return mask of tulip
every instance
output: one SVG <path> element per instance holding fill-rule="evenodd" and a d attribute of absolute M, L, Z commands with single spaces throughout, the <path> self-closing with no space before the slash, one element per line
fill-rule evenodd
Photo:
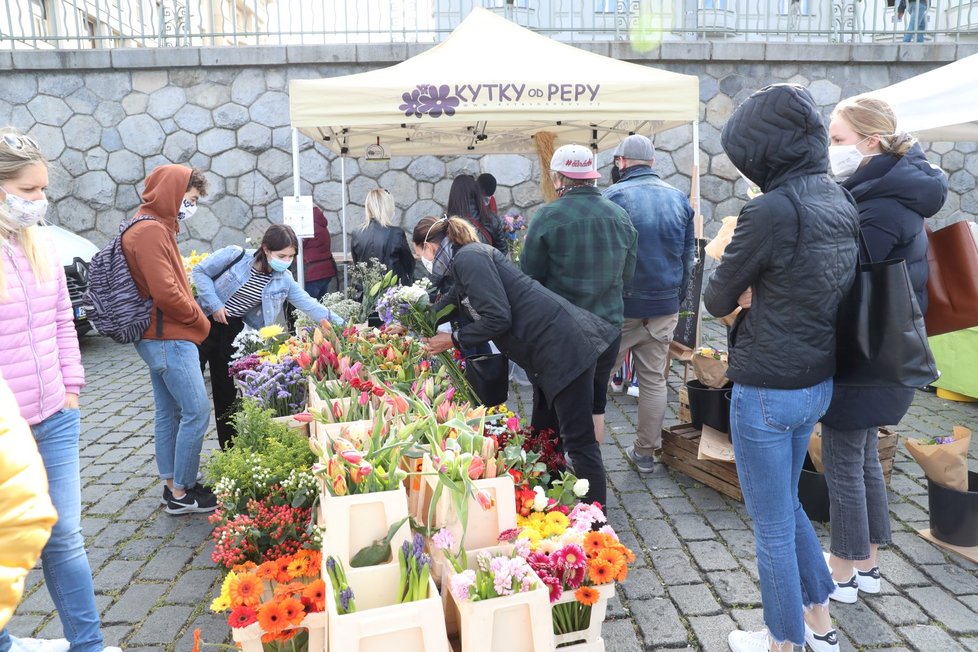
<path fill-rule="evenodd" d="M 368 403 L 370 395 L 368 392 L 361 392 L 359 397 L 358 402 L 360 406 L 364 406 Z"/>
<path fill-rule="evenodd" d="M 445 394 L 445 402 L 451 402 L 456 392 L 455 386 L 449 387 Z"/>
<path fill-rule="evenodd" d="M 481 490 L 475 494 L 476 499 L 483 511 L 488 511 L 494 506 L 495 502 L 492 496 L 487 491 Z"/>
<path fill-rule="evenodd" d="M 353 465 L 360 465 L 364 457 L 363 452 L 356 450 L 345 450 L 339 453 L 342 458 L 347 462 Z"/>
<path fill-rule="evenodd" d="M 367 477 L 373 471 L 373 467 L 368 462 L 364 462 L 358 467 L 359 474 L 363 477 Z"/>
<path fill-rule="evenodd" d="M 342 437 L 338 437 L 333 440 L 333 450 L 338 453 L 355 450 L 354 444 L 349 440 Z"/>
<path fill-rule="evenodd" d="M 486 469 L 486 465 L 484 461 L 480 456 L 477 455 L 472 458 L 468 468 L 468 477 L 472 480 L 476 480 L 481 478 Z"/>
<path fill-rule="evenodd" d="M 308 369 L 312 363 L 312 359 L 309 354 L 302 350 L 297 357 L 297 362 L 302 369 Z"/>
<path fill-rule="evenodd" d="M 293 415 L 292 418 L 296 421 L 302 423 L 308 423 L 312 422 L 313 418 L 312 414 L 307 411 Z"/>
<path fill-rule="evenodd" d="M 333 481 L 333 487 L 334 495 L 341 496 L 346 495 L 348 490 L 346 482 L 344 476 L 340 475 L 335 477 Z"/>

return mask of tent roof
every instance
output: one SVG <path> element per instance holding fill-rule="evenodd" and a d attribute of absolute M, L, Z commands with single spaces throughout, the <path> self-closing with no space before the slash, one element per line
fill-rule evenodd
<path fill-rule="evenodd" d="M 884 100 L 893 107 L 897 115 L 899 128 L 912 134 L 923 141 L 978 141 L 978 53 L 865 95 Z"/>
<path fill-rule="evenodd" d="M 323 143 L 339 154 L 344 147 L 351 156 L 364 156 L 367 146 L 380 142 L 390 155 L 523 153 L 535 151 L 532 135 L 540 130 L 557 133 L 557 146 L 570 142 L 590 143 L 600 148 L 610 147 L 630 133 L 652 134 L 697 119 L 699 107 L 698 78 L 612 59 L 549 39 L 477 7 L 443 42 L 399 64 L 367 73 L 313 80 L 295 80 L 290 83 L 291 124 L 317 142 Z"/>

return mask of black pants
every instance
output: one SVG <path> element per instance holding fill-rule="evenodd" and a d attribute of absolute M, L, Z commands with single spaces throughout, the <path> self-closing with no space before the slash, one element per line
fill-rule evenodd
<path fill-rule="evenodd" d="M 607 398 L 607 388 L 620 346 L 621 336 L 620 333 L 596 361 L 593 376 L 593 385 L 591 406 L 592 414 L 602 415 L 606 412 Z M 534 384 L 533 419 L 531 426 L 536 429 L 549 429 L 559 431 L 559 419 L 553 406 L 547 406 L 545 397 L 538 387 Z"/>
<path fill-rule="evenodd" d="M 232 344 L 235 338 L 242 330 L 244 325 L 242 319 L 229 316 L 227 325 L 217 322 L 210 318 L 211 328 L 208 336 L 199 348 L 202 371 L 205 362 L 209 365 L 216 424 L 219 443 L 222 449 L 229 448 L 236 433 L 231 420 L 236 398 L 236 388 L 232 378 L 227 374 L 233 350 Z"/>
<path fill-rule="evenodd" d="M 579 478 L 587 479 L 590 485 L 586 500 L 604 505 L 606 501 L 606 476 L 600 449 L 595 436 L 592 414 L 594 371 L 593 366 L 577 377 L 549 402 L 538 387 L 534 385 L 534 402 L 531 426 L 536 429 L 553 429 L 558 432 L 562 450 L 571 456 L 574 474 Z"/>

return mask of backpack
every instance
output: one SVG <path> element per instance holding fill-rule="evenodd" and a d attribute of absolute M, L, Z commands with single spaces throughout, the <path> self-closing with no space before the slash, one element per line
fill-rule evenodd
<path fill-rule="evenodd" d="M 140 340 L 150 323 L 153 300 L 142 295 L 135 284 L 122 248 L 122 236 L 131 227 L 141 221 L 155 219 L 151 216 L 141 215 L 120 224 L 120 232 L 112 241 L 93 256 L 89 264 L 89 287 L 83 298 L 86 315 L 98 332 L 111 338 L 118 343 L 134 343 Z"/>

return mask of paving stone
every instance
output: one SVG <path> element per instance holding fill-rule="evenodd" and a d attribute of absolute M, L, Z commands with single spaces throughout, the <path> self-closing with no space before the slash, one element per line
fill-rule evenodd
<path fill-rule="evenodd" d="M 734 572 L 726 571 L 707 573 L 708 582 L 724 604 L 731 607 L 754 604 L 760 604 L 761 598 L 759 587 L 751 577 L 745 572 L 739 570 Z"/>
<path fill-rule="evenodd" d="M 119 590 L 125 588 L 131 581 L 143 562 L 139 561 L 131 561 L 111 560 L 95 575 L 95 585 L 97 590 Z"/>
<path fill-rule="evenodd" d="M 691 584 L 703 581 L 699 574 L 692 566 L 688 557 L 680 550 L 660 550 L 652 558 L 652 562 L 666 586 L 681 584 Z"/>
<path fill-rule="evenodd" d="M 704 517 L 713 529 L 718 530 L 726 530 L 733 529 L 742 530 L 748 528 L 745 524 L 734 511 L 727 509 L 723 510 L 713 510 L 704 512 Z"/>
<path fill-rule="evenodd" d="M 669 524 L 663 520 L 657 520 L 653 521 L 635 521 L 635 531 L 638 538 L 645 546 L 651 550 L 659 550 L 664 549 L 679 548 L 681 544 Z"/>
<path fill-rule="evenodd" d="M 900 640 L 896 633 L 883 619 L 861 602 L 840 606 L 832 605 L 832 615 L 838 625 L 856 645 L 875 645 L 889 643 L 899 643 Z"/>
<path fill-rule="evenodd" d="M 978 594 L 978 576 L 955 565 L 943 564 L 941 565 L 925 565 L 920 568 L 939 585 L 956 595 Z"/>
<path fill-rule="evenodd" d="M 878 559 L 882 575 L 885 580 L 897 586 L 903 587 L 912 586 L 918 586 L 930 584 L 925 575 L 890 550 L 881 550 L 878 555 Z"/>
<path fill-rule="evenodd" d="M 722 509 L 726 507 L 723 496 L 711 488 L 705 487 L 694 488 L 687 491 L 687 495 L 691 502 L 700 510 L 704 511 Z"/>
<path fill-rule="evenodd" d="M 702 652 L 728 652 L 729 648 L 727 641 L 729 633 L 737 628 L 737 624 L 728 616 L 724 614 L 712 616 L 695 616 L 688 619 Z"/>
<path fill-rule="evenodd" d="M 21 607 L 18 607 L 17 613 L 9 622 L 7 628 L 9 633 L 14 636 L 20 638 L 29 638 L 34 636 L 35 632 L 41 625 L 45 619 L 50 616 L 50 611 L 46 614 L 34 614 L 24 613 Z"/>
<path fill-rule="evenodd" d="M 143 621 L 154 606 L 167 591 L 167 584 L 161 583 L 137 583 L 129 586 L 122 594 L 119 599 L 103 618 L 104 623 L 122 623 L 137 624 Z"/>
<path fill-rule="evenodd" d="M 680 613 L 686 616 L 697 616 L 714 615 L 720 613 L 721 607 L 706 584 L 693 584 L 695 585 L 675 586 L 669 588 L 668 593 L 675 603 Z"/>
<path fill-rule="evenodd" d="M 926 624 L 930 622 L 930 618 L 915 604 L 903 596 L 895 595 L 888 596 L 882 595 L 866 599 L 866 604 L 890 624 L 896 626 Z"/>
<path fill-rule="evenodd" d="M 132 645 L 165 644 L 173 643 L 174 633 L 182 630 L 193 611 L 192 607 L 182 606 L 172 606 L 168 605 L 153 610 L 128 642 Z"/>
<path fill-rule="evenodd" d="M 173 578 L 176 571 L 185 567 L 194 555 L 193 549 L 167 544 L 151 557 L 149 562 L 141 569 L 139 576 L 141 580 L 165 580 Z"/>
<path fill-rule="evenodd" d="M 616 490 L 623 493 L 630 492 L 640 492 L 647 495 L 647 489 L 639 473 L 630 470 L 628 471 L 620 471 L 610 472 L 607 474 L 609 484 L 613 486 Z"/>
<path fill-rule="evenodd" d="M 620 586 L 621 591 L 628 601 L 664 597 L 665 591 L 659 579 L 650 569 L 643 568 L 639 568 L 634 570 L 630 571 L 628 580 Z"/>
<path fill-rule="evenodd" d="M 165 598 L 166 603 L 174 603 L 194 605 L 207 601 L 219 591 L 215 589 L 215 584 L 222 580 L 224 573 L 214 568 L 213 570 L 189 570 L 182 573 Z"/>
<path fill-rule="evenodd" d="M 714 541 L 696 541 L 688 543 L 688 548 L 694 560 L 701 569 L 706 571 L 721 570 L 731 570 L 739 568 L 739 564 L 725 547 L 721 543 Z"/>
<path fill-rule="evenodd" d="M 921 652 L 953 652 L 963 650 L 945 630 L 933 625 L 899 627 L 899 633 L 909 641 L 914 650 Z"/>
<path fill-rule="evenodd" d="M 679 514 L 672 517 L 672 524 L 679 538 L 685 541 L 698 541 L 715 539 L 717 533 L 707 523 L 702 517 L 697 514 Z"/>
<path fill-rule="evenodd" d="M 630 496 L 625 502 L 624 509 L 630 517 L 637 520 L 646 519 L 654 520 L 662 518 L 663 514 L 659 508 L 653 501 L 651 496 L 645 497 L 636 497 Z"/>
<path fill-rule="evenodd" d="M 688 642 L 688 635 L 680 620 L 680 616 L 671 602 L 665 599 L 636 600 L 629 603 L 629 608 L 635 616 L 644 644 L 647 648 L 656 649 L 683 646 Z"/>
<path fill-rule="evenodd" d="M 110 548 L 131 537 L 142 525 L 142 523 L 127 521 L 115 521 L 111 527 L 106 528 L 93 539 L 92 546 Z"/>
<path fill-rule="evenodd" d="M 936 587 L 909 588 L 906 593 L 915 601 L 936 621 L 943 624 L 949 630 L 954 633 L 973 634 L 978 633 L 978 615 L 945 591 Z"/>
<path fill-rule="evenodd" d="M 681 514 L 693 513 L 695 509 L 690 501 L 683 496 L 676 496 L 674 497 L 662 498 L 657 501 L 661 509 L 666 513 L 673 516 Z"/>
<path fill-rule="evenodd" d="M 643 652 L 643 647 L 639 640 L 633 623 L 629 620 L 606 620 L 602 626 L 602 637 L 604 640 L 606 650 L 617 652 Z"/>

